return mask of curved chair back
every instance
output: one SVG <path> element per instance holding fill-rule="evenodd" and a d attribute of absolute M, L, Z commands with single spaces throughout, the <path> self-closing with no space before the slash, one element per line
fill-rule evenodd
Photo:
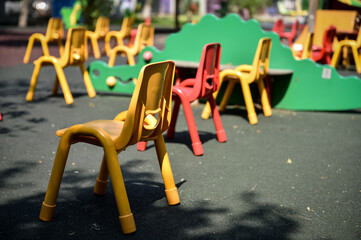
<path fill-rule="evenodd" d="M 134 24 L 134 17 L 132 16 L 128 17 L 126 17 L 123 19 L 120 31 L 121 32 L 123 33 L 124 37 L 129 37 L 131 36 L 131 32 Z"/>
<path fill-rule="evenodd" d="M 154 35 L 154 26 L 151 24 L 147 24 L 143 23 L 138 26 L 137 33 L 134 43 L 134 44 L 132 47 L 134 51 L 134 52 L 138 53 L 146 46 L 151 46 L 153 45 Z"/>
<path fill-rule="evenodd" d="M 61 18 L 50 18 L 49 21 L 45 37 L 47 42 L 55 41 L 60 40 L 64 37 L 64 27 Z"/>
<path fill-rule="evenodd" d="M 361 46 L 361 26 L 360 28 L 357 36 L 356 43 L 357 48 L 360 48 Z"/>
<path fill-rule="evenodd" d="M 221 47 L 220 43 L 211 43 L 204 45 L 203 49 L 195 80 L 193 90 L 193 95 L 192 93 L 194 99 L 206 97 L 218 90 L 219 82 L 220 61 Z"/>
<path fill-rule="evenodd" d="M 85 62 L 88 56 L 87 51 L 86 30 L 86 28 L 82 27 L 78 27 L 74 28 L 70 28 L 68 31 L 67 37 L 65 45 L 65 49 L 63 54 L 61 57 L 62 66 L 71 65 L 77 65 L 82 62 Z"/>
<path fill-rule="evenodd" d="M 102 16 L 98 18 L 96 24 L 95 33 L 99 35 L 99 37 L 105 37 L 106 34 L 109 30 L 109 26 L 110 22 L 108 17 Z"/>
<path fill-rule="evenodd" d="M 274 24 L 272 30 L 274 32 L 275 32 L 281 36 L 282 33 L 283 35 L 284 29 L 284 24 L 282 19 L 277 19 Z"/>
<path fill-rule="evenodd" d="M 150 140 L 149 138 L 162 134 L 169 126 L 171 118 L 171 103 L 172 89 L 175 67 L 174 61 L 165 61 L 146 65 L 142 68 L 139 75 L 128 110 L 122 132 L 120 136 L 116 141 L 116 146 L 122 148 L 128 145 L 132 145 L 137 143 L 141 140 L 143 141 Z"/>
<path fill-rule="evenodd" d="M 270 53 L 272 43 L 270 38 L 261 38 L 259 41 L 258 45 L 253 62 L 252 67 L 251 75 L 253 76 L 248 79 L 255 79 L 256 81 L 260 78 L 268 74 Z"/>

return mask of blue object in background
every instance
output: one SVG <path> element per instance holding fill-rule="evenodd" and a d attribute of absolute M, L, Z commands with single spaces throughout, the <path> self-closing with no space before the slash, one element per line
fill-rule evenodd
<path fill-rule="evenodd" d="M 72 7 L 75 2 L 75 0 L 52 0 L 52 16 L 55 17 L 61 17 L 60 13 L 60 9 L 63 7 Z"/>

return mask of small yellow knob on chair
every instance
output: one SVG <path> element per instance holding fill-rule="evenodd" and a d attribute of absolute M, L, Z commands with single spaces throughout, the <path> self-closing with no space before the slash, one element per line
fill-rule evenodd
<path fill-rule="evenodd" d="M 113 88 L 115 85 L 117 81 L 115 77 L 113 76 L 111 76 L 107 78 L 106 83 L 110 88 Z"/>

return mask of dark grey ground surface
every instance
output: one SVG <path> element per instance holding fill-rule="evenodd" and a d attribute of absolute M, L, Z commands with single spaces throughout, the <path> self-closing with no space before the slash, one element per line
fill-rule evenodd
<path fill-rule="evenodd" d="M 180 194 L 181 205 L 168 207 L 153 144 L 148 144 L 147 152 L 138 152 L 134 145 L 119 155 L 128 195 L 137 226 L 137 232 L 129 236 L 122 235 L 113 193 L 110 185 L 104 197 L 95 196 L 92 192 L 102 156 L 102 148 L 80 143 L 72 146 L 59 195 L 54 219 L 50 222 L 43 222 L 38 219 L 40 208 L 45 194 L 59 139 L 54 133 L 58 129 L 96 119 L 111 119 L 119 112 L 127 109 L 130 100 L 129 96 L 98 94 L 96 98 L 88 99 L 79 69 L 67 68 L 65 73 L 75 100 L 72 106 L 66 105 L 62 95 L 51 96 L 51 87 L 56 73 L 50 66 L 41 71 L 33 103 L 26 103 L 25 98 L 33 68 L 33 63 L 0 68 L 0 109 L 4 118 L 0 125 L 0 239 L 285 239 L 361 239 L 361 117 L 360 110 L 344 112 L 303 112 L 274 109 L 272 117 L 266 118 L 258 111 L 259 124 L 255 125 L 248 124 L 245 108 L 230 108 L 221 115 L 228 139 L 226 143 L 217 143 L 212 119 L 203 120 L 199 117 L 204 104 L 192 106 L 204 149 L 204 155 L 198 158 L 193 155 L 187 127 L 182 111 L 178 120 L 175 139 L 166 141 L 175 179 Z M 157 35 L 156 45 L 161 46 L 164 42 L 164 35 Z M 3 53 L 1 61 L 6 61 Z M 90 58 L 87 64 L 95 59 Z"/>

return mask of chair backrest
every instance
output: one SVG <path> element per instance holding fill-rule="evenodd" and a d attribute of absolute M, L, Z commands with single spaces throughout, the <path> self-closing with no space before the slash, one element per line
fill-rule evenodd
<path fill-rule="evenodd" d="M 361 46 L 361 28 L 360 26 L 359 31 L 357 36 L 356 43 L 357 47 L 360 48 Z"/>
<path fill-rule="evenodd" d="M 120 31 L 121 32 L 123 33 L 124 37 L 129 37 L 131 36 L 131 32 L 134 24 L 134 17 L 132 16 L 128 17 L 126 17 L 123 19 Z"/>
<path fill-rule="evenodd" d="M 139 53 L 145 46 L 151 46 L 153 45 L 154 37 L 154 27 L 152 24 L 148 24 L 142 23 L 141 25 L 140 23 L 137 29 L 137 33 L 135 38 L 134 43 L 131 47 L 135 54 Z"/>
<path fill-rule="evenodd" d="M 297 35 L 298 30 L 299 22 L 296 18 L 292 25 L 291 30 L 291 34 L 294 39 Z"/>
<path fill-rule="evenodd" d="M 48 24 L 45 39 L 49 42 L 61 39 L 64 37 L 64 28 L 63 23 L 61 18 L 50 18 Z"/>
<path fill-rule="evenodd" d="M 284 30 L 284 24 L 282 19 L 277 19 L 274 24 L 272 30 L 274 32 L 275 32 L 280 35 L 281 34 L 283 34 Z"/>
<path fill-rule="evenodd" d="M 175 67 L 174 61 L 165 61 L 146 65 L 141 70 L 131 100 L 122 132 L 115 144 L 118 149 L 121 149 L 129 145 L 136 144 L 139 140 L 144 141 L 161 134 L 168 129 L 171 118 L 172 89 Z M 145 124 L 146 118 L 150 118 L 153 120 L 153 124 Z"/>
<path fill-rule="evenodd" d="M 206 97 L 218 90 L 219 84 L 220 61 L 221 49 L 221 45 L 218 43 L 212 43 L 206 44 L 203 48 L 202 53 L 196 75 L 191 98 L 194 99 Z"/>
<path fill-rule="evenodd" d="M 325 52 L 332 53 L 332 46 L 334 39 L 336 36 L 336 27 L 332 25 L 325 31 L 323 39 L 323 51 Z"/>
<path fill-rule="evenodd" d="M 65 45 L 65 49 L 63 55 L 61 56 L 62 66 L 71 65 L 77 65 L 81 63 L 85 62 L 88 56 L 87 51 L 86 29 L 85 27 L 77 27 L 75 28 L 70 28 L 68 31 L 67 37 Z"/>
<path fill-rule="evenodd" d="M 109 26 L 110 22 L 108 17 L 102 16 L 98 18 L 96 24 L 95 33 L 99 34 L 100 37 L 105 37 L 106 34 L 109 30 Z"/>
<path fill-rule="evenodd" d="M 270 52 L 272 43 L 270 38 L 261 38 L 259 41 L 258 45 L 253 62 L 252 67 L 251 78 L 254 79 L 258 80 L 259 78 L 264 76 L 267 75 L 269 67 Z"/>

